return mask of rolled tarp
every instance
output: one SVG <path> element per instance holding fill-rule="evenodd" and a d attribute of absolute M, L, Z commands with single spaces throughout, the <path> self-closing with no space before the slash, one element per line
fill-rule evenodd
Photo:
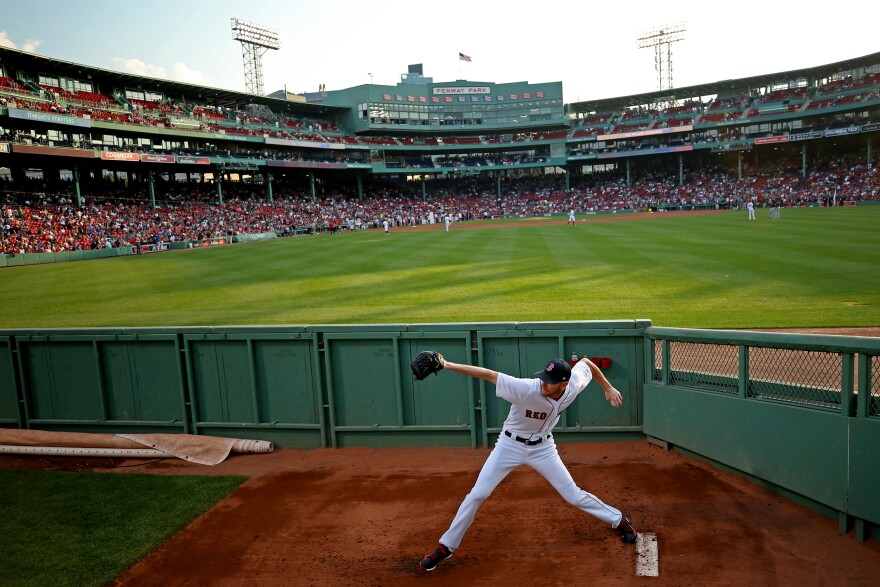
<path fill-rule="evenodd" d="M 173 457 L 204 465 L 215 465 L 226 459 L 230 453 L 268 453 L 274 450 L 274 444 L 269 441 L 183 434 L 102 434 L 11 429 L 0 429 L 0 454 L 49 454 L 57 456 L 98 456 L 140 458 Z M 45 453 L 33 450 L 38 448 L 45 448 Z M 67 449 L 68 454 L 62 454 L 59 449 Z M 107 452 L 98 453 L 102 449 Z"/>

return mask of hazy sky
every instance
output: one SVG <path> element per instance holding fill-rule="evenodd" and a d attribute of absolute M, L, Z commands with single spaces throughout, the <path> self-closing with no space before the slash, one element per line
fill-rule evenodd
<path fill-rule="evenodd" d="M 880 51 L 876 27 L 877 10 L 869 2 L 841 0 L 811 10 L 805 3 L 742 0 L 731 2 L 603 2 L 546 0 L 526 3 L 489 0 L 405 2 L 330 0 L 251 1 L 201 0 L 99 3 L 93 5 L 52 0 L 0 1 L 0 44 L 76 63 L 244 92 L 245 86 L 240 43 L 232 39 L 230 19 L 236 17 L 276 29 L 281 36 L 282 48 L 263 55 L 264 86 L 267 93 L 287 87 L 290 92 L 316 91 L 323 82 L 329 91 L 369 83 L 395 85 L 410 64 L 423 63 L 425 75 L 439 82 L 461 79 L 485 82 L 563 82 L 565 102 L 630 95 L 658 89 L 653 49 L 638 49 L 638 36 L 663 25 L 685 22 L 685 40 L 673 44 L 673 78 L 678 87 L 825 64 Z M 470 64 L 458 60 L 459 51 L 473 58 Z"/>

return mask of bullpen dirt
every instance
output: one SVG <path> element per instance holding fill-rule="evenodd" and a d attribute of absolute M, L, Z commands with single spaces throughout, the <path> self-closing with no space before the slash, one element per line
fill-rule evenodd
<path fill-rule="evenodd" d="M 880 585 L 880 543 L 855 541 L 852 534 L 839 536 L 837 523 L 730 473 L 643 441 L 560 444 L 560 453 L 580 486 L 627 513 L 638 530 L 658 535 L 659 577 L 636 576 L 636 546 L 623 544 L 611 528 L 565 503 L 541 476 L 526 467 L 515 470 L 483 505 L 458 551 L 430 574 L 418 570 L 417 561 L 433 548 L 472 485 L 488 452 L 468 449 L 348 449 L 284 450 L 262 455 L 234 455 L 214 468 L 175 460 L 149 461 L 98 459 L 0 457 L 0 468 L 34 468 L 129 473 L 214 475 L 243 474 L 251 478 L 227 498 L 112 583 L 118 586 L 273 586 L 538 585 L 657 586 L 832 585 Z"/>

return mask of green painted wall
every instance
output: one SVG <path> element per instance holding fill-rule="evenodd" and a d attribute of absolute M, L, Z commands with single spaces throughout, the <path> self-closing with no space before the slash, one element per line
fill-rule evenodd
<path fill-rule="evenodd" d="M 442 373 L 417 383 L 410 374 L 409 359 L 423 349 L 437 349 L 452 361 L 481 365 L 516 376 L 530 377 L 551 357 L 587 356 L 606 363 L 604 373 L 624 396 L 624 409 L 611 409 L 595 382 L 566 411 L 553 433 L 560 442 L 655 437 L 786 492 L 791 497 L 838 512 L 847 522 L 854 518 L 859 538 L 880 521 L 880 455 L 880 416 L 870 400 L 880 389 L 876 378 L 880 341 L 870 338 L 657 328 L 645 320 L 620 321 L 143 328 L 0 330 L 0 426 L 95 432 L 182 432 L 269 440 L 283 447 L 490 447 L 500 432 L 510 404 L 496 397 L 494 386 L 454 373 Z M 817 403 L 801 393 L 818 389 L 787 361 L 802 351 L 817 365 L 829 359 L 839 381 L 821 383 L 833 391 L 833 401 Z M 729 360 L 736 348 L 740 357 L 776 356 L 793 379 L 776 381 L 758 394 L 754 382 L 766 382 L 758 366 L 750 376 L 749 360 Z M 688 367 L 679 361 L 696 352 L 704 353 Z M 728 357 L 727 363 L 708 360 L 715 355 Z"/>

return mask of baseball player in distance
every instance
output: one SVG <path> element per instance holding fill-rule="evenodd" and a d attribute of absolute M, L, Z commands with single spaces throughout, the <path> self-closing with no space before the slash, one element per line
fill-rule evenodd
<path fill-rule="evenodd" d="M 606 398 L 616 409 L 622 406 L 622 395 L 606 378 L 599 368 L 587 358 L 583 358 L 572 367 L 566 362 L 557 358 L 550 361 L 544 369 L 535 373 L 535 378 L 521 379 L 485 368 L 443 361 L 443 368 L 486 381 L 496 386 L 496 395 L 510 402 L 511 408 L 494 448 L 484 464 L 472 489 L 460 506 L 449 528 L 441 537 L 437 548 L 422 559 L 418 565 L 425 571 L 433 571 L 441 561 L 449 558 L 457 550 L 479 507 L 510 472 L 520 465 L 528 465 L 544 477 L 568 503 L 616 528 L 624 543 L 636 543 L 637 533 L 627 517 L 595 496 L 579 488 L 560 458 L 551 432 L 561 414 L 587 386 L 594 378 L 602 388 Z"/>

